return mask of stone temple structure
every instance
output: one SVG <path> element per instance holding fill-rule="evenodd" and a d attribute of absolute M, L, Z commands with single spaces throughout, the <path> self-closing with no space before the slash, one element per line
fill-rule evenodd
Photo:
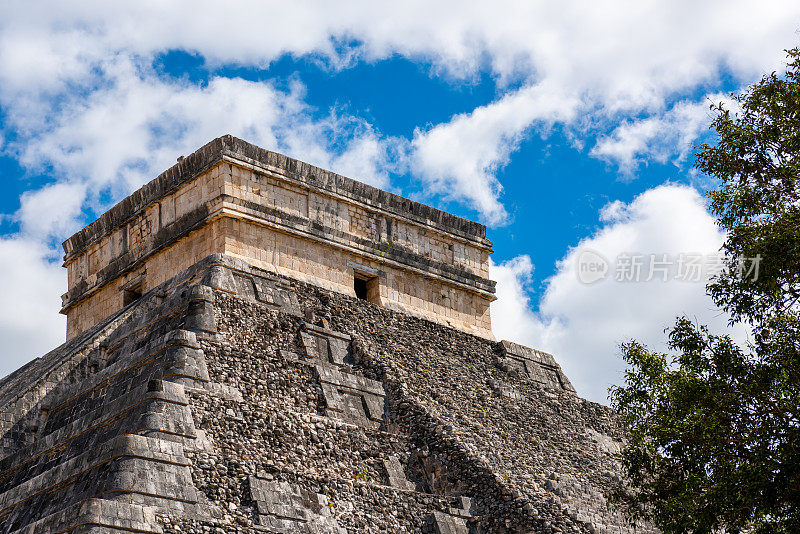
<path fill-rule="evenodd" d="M 495 288 L 487 270 L 491 247 L 483 226 L 224 135 L 197 150 L 63 243 L 69 288 L 62 301 L 68 324 L 67 343 L 0 380 L 0 533 L 337 533 L 634 532 L 608 496 L 620 481 L 616 457 L 623 434 L 612 411 L 579 398 L 552 355 L 492 337 L 489 310 Z M 635 532 L 653 532 L 651 526 L 639 524 Z"/>

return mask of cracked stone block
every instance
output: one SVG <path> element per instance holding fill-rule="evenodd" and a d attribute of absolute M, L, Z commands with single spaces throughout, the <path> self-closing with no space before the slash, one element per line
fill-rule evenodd
<path fill-rule="evenodd" d="M 325 361 L 329 361 L 329 347 L 327 338 L 315 335 L 305 332 L 300 332 L 301 340 L 303 349 L 307 358 L 320 359 Z"/>
<path fill-rule="evenodd" d="M 433 514 L 433 520 L 436 534 L 469 534 L 469 529 L 467 525 L 466 519 L 447 514 L 436 511 Z"/>
<path fill-rule="evenodd" d="M 470 531 L 467 521 L 471 516 L 472 502 L 472 498 L 463 496 L 458 498 L 456 505 L 449 508 L 447 513 L 436 511 L 433 516 L 435 531 L 439 534 L 468 534 Z"/>
<path fill-rule="evenodd" d="M 385 411 L 385 390 L 380 382 L 343 372 L 333 367 L 318 364 L 315 368 L 320 381 L 329 416 L 335 417 L 360 426 L 371 427 L 378 427 L 383 422 Z"/>
<path fill-rule="evenodd" d="M 236 291 L 237 287 L 236 282 L 233 277 L 233 273 L 231 269 L 222 265 L 212 265 L 204 274 L 203 278 L 201 283 L 206 286 L 221 289 L 228 291 Z"/>
<path fill-rule="evenodd" d="M 415 485 L 407 480 L 402 465 L 396 456 L 392 456 L 383 460 L 383 464 L 388 476 L 390 486 L 398 489 L 414 491 L 415 489 Z"/>
<path fill-rule="evenodd" d="M 295 294 L 289 287 L 277 280 L 235 272 L 233 275 L 233 285 L 232 289 L 241 297 L 260 302 L 277 308 L 286 313 L 297 316 L 300 316 L 300 307 Z"/>
<path fill-rule="evenodd" d="M 254 282 L 251 277 L 236 273 L 233 275 L 236 291 L 239 296 L 252 300 L 256 300 L 258 299 Z"/>
<path fill-rule="evenodd" d="M 348 357 L 350 352 L 350 337 L 346 335 L 311 325 L 307 323 L 301 333 L 301 341 L 307 357 L 317 359 L 337 365 L 343 365 Z"/>
<path fill-rule="evenodd" d="M 525 398 L 516 389 L 509 385 L 503 382 L 496 380 L 490 380 L 489 384 L 493 391 L 499 395 L 508 398 L 518 400 Z"/>
<path fill-rule="evenodd" d="M 504 340 L 498 344 L 498 350 L 503 357 L 503 364 L 508 372 L 523 374 L 536 381 L 550 388 L 568 391 L 574 393 L 574 388 L 552 355 L 547 353 Z"/>
<path fill-rule="evenodd" d="M 451 507 L 448 512 L 452 515 L 467 519 L 471 516 L 472 502 L 472 498 L 463 496 L 458 497 L 458 501 L 457 506 Z"/>
<path fill-rule="evenodd" d="M 260 524 L 277 532 L 332 533 L 339 534 L 341 530 L 336 521 L 331 515 L 327 497 L 304 489 L 298 488 L 286 482 L 269 481 L 250 476 L 249 480 L 250 484 L 251 497 L 256 503 L 259 515 Z"/>
<path fill-rule="evenodd" d="M 543 382 L 554 388 L 568 389 L 565 385 L 563 380 L 561 374 L 558 369 L 550 367 L 542 366 L 540 368 L 540 376 L 544 378 Z"/>
<path fill-rule="evenodd" d="M 256 288 L 258 301 L 278 306 L 285 313 L 297 316 L 301 316 L 300 306 L 295 291 L 288 285 L 278 280 L 267 279 L 262 277 L 253 277 Z"/>

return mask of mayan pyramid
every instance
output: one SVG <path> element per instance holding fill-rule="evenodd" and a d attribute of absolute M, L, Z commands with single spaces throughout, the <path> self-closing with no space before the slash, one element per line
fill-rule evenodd
<path fill-rule="evenodd" d="M 0 533 L 436 532 L 441 533 L 526 532 L 635 532 L 608 496 L 620 481 L 616 459 L 623 434 L 611 409 L 579 398 L 551 354 L 492 338 L 489 305 L 495 296 L 487 265 L 491 247 L 483 226 L 224 135 L 201 148 L 128 197 L 64 243 L 68 287 L 62 303 L 68 326 L 66 343 L 0 381 Z M 636 532 L 654 532 L 641 524 Z"/>

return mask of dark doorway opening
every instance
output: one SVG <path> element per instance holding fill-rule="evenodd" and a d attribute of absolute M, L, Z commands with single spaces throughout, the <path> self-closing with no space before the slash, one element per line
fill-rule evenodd
<path fill-rule="evenodd" d="M 123 306 L 127 306 L 131 304 L 141 298 L 142 294 L 142 284 L 140 283 L 128 288 L 123 289 Z"/>
<path fill-rule="evenodd" d="M 362 278 L 354 277 L 354 288 L 356 297 L 363 300 L 367 300 L 368 294 L 367 280 Z"/>
<path fill-rule="evenodd" d="M 380 291 L 379 278 L 376 276 L 370 276 L 356 272 L 354 278 L 354 291 L 357 298 L 371 302 L 380 305 Z"/>

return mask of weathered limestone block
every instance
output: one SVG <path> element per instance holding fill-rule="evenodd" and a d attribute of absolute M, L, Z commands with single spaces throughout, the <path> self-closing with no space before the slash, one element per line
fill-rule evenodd
<path fill-rule="evenodd" d="M 212 263 L 204 270 L 201 282 L 202 285 L 228 292 L 237 292 L 237 284 L 232 271 L 226 264 L 230 262 L 222 254 L 211 254 L 203 260 Z M 246 299 L 246 294 L 241 296 Z"/>
<path fill-rule="evenodd" d="M 233 271 L 234 289 L 240 297 L 262 303 L 291 315 L 300 316 L 300 306 L 295 293 L 285 283 L 266 273 L 262 276 L 247 274 L 241 271 Z"/>
<path fill-rule="evenodd" d="M 187 387 L 186 390 L 196 393 L 204 393 L 221 398 L 222 399 L 237 402 L 243 402 L 243 396 L 240 390 L 234 386 L 213 382 L 208 382 L 201 388 L 191 388 Z"/>
<path fill-rule="evenodd" d="M 214 333 L 217 331 L 216 320 L 212 310 L 213 302 L 213 292 L 212 288 L 201 285 L 196 285 L 189 288 L 188 296 L 189 300 L 186 320 L 185 323 L 187 329 L 210 333 Z"/>
<path fill-rule="evenodd" d="M 499 395 L 511 399 L 518 400 L 523 398 L 522 394 L 517 391 L 514 387 L 507 384 L 501 381 L 497 380 L 490 380 L 489 384 L 493 391 Z"/>
<path fill-rule="evenodd" d="M 249 481 L 251 497 L 256 503 L 259 515 L 260 524 L 275 531 L 289 533 L 297 532 L 327 534 L 338 534 L 345 531 L 339 527 L 337 522 L 331 515 L 328 499 L 324 496 L 301 488 L 297 488 L 286 482 L 270 481 L 250 476 Z"/>
<path fill-rule="evenodd" d="M 434 520 L 435 532 L 438 534 L 468 534 L 469 530 L 465 519 L 440 512 L 436 511 L 434 513 Z"/>
<path fill-rule="evenodd" d="M 411 491 L 415 490 L 415 485 L 407 479 L 402 465 L 396 456 L 391 456 L 384 459 L 383 464 L 388 476 L 390 486 L 398 489 Z"/>
<path fill-rule="evenodd" d="M 350 355 L 350 344 L 351 340 L 350 336 L 306 323 L 303 330 L 300 334 L 303 347 L 308 358 L 315 358 L 336 365 L 343 365 Z"/>
<path fill-rule="evenodd" d="M 169 380 L 189 386 L 208 383 L 210 380 L 206 366 L 203 352 L 196 346 L 182 343 L 183 340 L 178 337 L 178 339 L 173 338 L 168 340 L 166 349 L 168 352 L 167 359 L 173 364 L 166 369 L 162 379 Z"/>
<path fill-rule="evenodd" d="M 528 377 L 533 380 L 542 384 L 546 387 L 576 393 L 574 388 L 552 355 L 541 351 L 520 345 L 509 341 L 504 340 L 497 344 L 497 350 L 501 358 L 501 364 L 507 372 L 518 373 Z"/>
<path fill-rule="evenodd" d="M 469 497 L 459 497 L 458 505 L 448 509 L 446 513 L 437 511 L 433 513 L 433 523 L 435 530 L 438 534 L 469 534 L 470 530 L 467 521 L 471 517 L 472 501 Z"/>
<path fill-rule="evenodd" d="M 325 365 L 316 365 L 315 368 L 322 387 L 323 393 L 328 409 L 328 415 L 351 423 L 370 428 L 377 428 L 383 423 L 385 412 L 385 390 L 380 382 L 343 372 L 336 368 Z"/>
<path fill-rule="evenodd" d="M 438 534 L 468 534 L 470 531 L 467 521 L 471 516 L 470 511 L 472 507 L 472 500 L 467 497 L 460 497 L 458 506 L 452 507 L 445 513 L 437 511 L 433 515 L 435 530 Z"/>

